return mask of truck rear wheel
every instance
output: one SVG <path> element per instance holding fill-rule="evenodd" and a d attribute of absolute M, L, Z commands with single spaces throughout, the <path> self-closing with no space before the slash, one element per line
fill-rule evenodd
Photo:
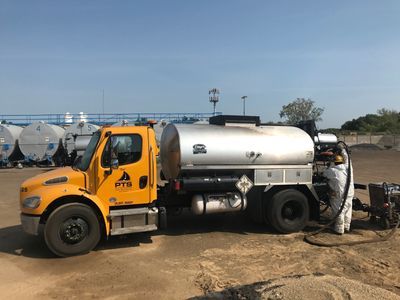
<path fill-rule="evenodd" d="M 266 206 L 266 211 L 264 212 L 272 226 L 279 232 L 284 233 L 288 233 L 297 232 L 303 229 L 306 225 L 309 219 L 309 208 L 308 201 L 304 194 L 294 189 L 289 189 L 287 190 L 283 190 L 275 194 L 269 201 Z"/>
<path fill-rule="evenodd" d="M 45 241 L 49 249 L 55 254 L 62 257 L 71 256 L 82 254 L 89 252 L 97 245 L 100 239 L 100 225 L 96 214 L 93 209 L 86 205 L 77 203 L 72 203 L 61 206 L 54 210 L 49 217 L 44 228 L 44 235 Z"/>

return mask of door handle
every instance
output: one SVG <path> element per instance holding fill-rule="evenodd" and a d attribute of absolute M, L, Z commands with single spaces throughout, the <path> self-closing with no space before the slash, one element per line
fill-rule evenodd
<path fill-rule="evenodd" d="M 140 189 L 144 189 L 147 186 L 148 176 L 141 176 L 139 180 L 139 187 Z"/>

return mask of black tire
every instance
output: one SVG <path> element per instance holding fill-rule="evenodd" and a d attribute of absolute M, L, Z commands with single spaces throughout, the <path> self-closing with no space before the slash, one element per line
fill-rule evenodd
<path fill-rule="evenodd" d="M 101 237 L 99 220 L 93 209 L 86 205 L 77 203 L 71 203 L 59 207 L 52 212 L 45 225 L 44 232 L 45 241 L 49 249 L 55 254 L 62 257 L 78 255 L 90 252 L 98 243 Z"/>
<path fill-rule="evenodd" d="M 294 189 L 289 189 L 287 190 L 283 190 L 273 195 L 272 199 L 264 199 L 268 202 L 265 208 L 265 213 L 270 223 L 274 229 L 281 233 L 291 233 L 301 231 L 306 225 L 309 219 L 309 206 L 308 201 L 304 194 Z"/>
<path fill-rule="evenodd" d="M 167 212 L 165 207 L 159 207 L 159 229 L 162 230 L 167 228 Z"/>

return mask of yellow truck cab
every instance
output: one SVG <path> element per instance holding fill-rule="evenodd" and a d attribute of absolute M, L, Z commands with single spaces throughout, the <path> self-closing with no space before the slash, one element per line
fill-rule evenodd
<path fill-rule="evenodd" d="M 151 127 L 143 126 L 133 126 L 129 127 L 106 127 L 94 133 L 83 156 L 71 167 L 66 167 L 50 171 L 34 177 L 22 183 L 20 190 L 21 222 L 24 230 L 31 234 L 38 235 L 42 224 L 45 241 L 51 251 L 60 256 L 65 256 L 81 254 L 89 251 L 94 248 L 102 237 L 126 233 L 156 230 L 159 223 L 158 216 L 160 215 L 154 203 L 157 198 L 156 159 L 158 152 L 154 131 Z"/>

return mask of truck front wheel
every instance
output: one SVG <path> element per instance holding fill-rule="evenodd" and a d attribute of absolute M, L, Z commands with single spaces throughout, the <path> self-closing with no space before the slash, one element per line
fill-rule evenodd
<path fill-rule="evenodd" d="M 270 199 L 264 199 L 267 201 L 266 210 L 264 212 L 272 226 L 279 232 L 284 233 L 288 233 L 297 232 L 303 229 L 306 225 L 309 219 L 309 208 L 308 201 L 304 194 L 294 189 L 290 189 L 286 190 L 283 190 L 277 193 Z"/>
<path fill-rule="evenodd" d="M 45 241 L 49 249 L 55 254 L 62 257 L 78 255 L 89 252 L 97 245 L 100 239 L 100 225 L 96 214 L 93 209 L 86 205 L 77 203 L 71 203 L 59 207 L 51 213 L 45 225 L 44 232 Z"/>

